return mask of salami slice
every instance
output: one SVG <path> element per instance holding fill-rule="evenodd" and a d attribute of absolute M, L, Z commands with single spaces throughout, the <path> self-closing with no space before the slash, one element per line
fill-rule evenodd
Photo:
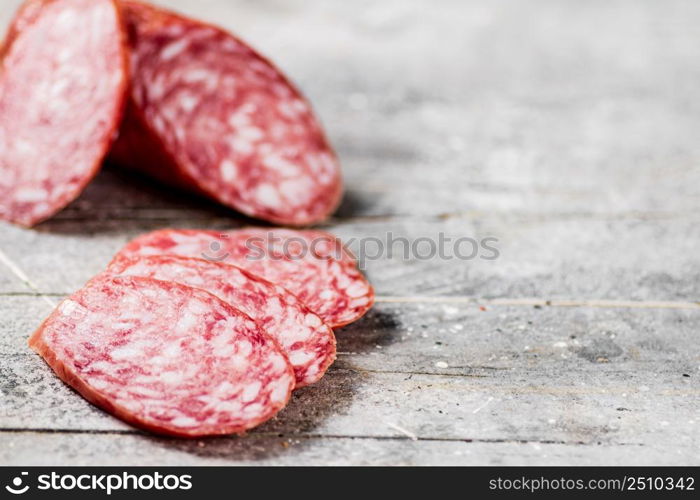
<path fill-rule="evenodd" d="M 251 234 L 246 230 L 222 232 L 203 230 L 186 230 L 164 229 L 145 234 L 131 241 L 115 256 L 115 261 L 140 256 L 168 254 L 200 258 L 235 265 L 267 280 L 282 286 L 294 294 L 331 327 L 336 328 L 357 320 L 367 312 L 374 302 L 374 292 L 371 286 L 353 263 L 346 258 L 338 260 L 332 258 L 315 256 L 311 251 L 298 255 L 287 255 L 282 252 L 270 251 L 265 244 L 265 239 L 252 239 L 261 236 L 257 229 Z M 277 229 L 269 229 L 266 234 L 275 235 Z"/>
<path fill-rule="evenodd" d="M 109 273 L 125 276 L 143 276 L 166 281 L 173 281 L 206 290 L 245 313 L 258 322 L 278 343 L 289 359 L 295 373 L 298 388 L 318 381 L 335 359 L 335 338 L 332 330 L 314 313 L 292 294 L 280 286 L 273 284 L 232 265 L 193 258 L 164 255 L 117 261 L 108 269 Z"/>
<path fill-rule="evenodd" d="M 119 13 L 113 0 L 28 0 L 23 4 L 11 26 L 1 52 L 0 81 L 0 218 L 26 226 L 32 226 L 50 217 L 75 199 L 97 172 L 113 140 L 121 119 L 126 97 L 127 75 L 127 59 L 124 33 Z"/>
<path fill-rule="evenodd" d="M 216 27 L 138 2 L 123 1 L 128 26 L 133 78 L 127 115 L 111 157 L 115 163 L 140 170 L 162 181 L 199 192 L 247 215 L 281 224 L 304 225 L 323 220 L 336 208 L 341 198 L 342 182 L 338 160 L 308 102 L 278 69 L 239 39 Z"/>
<path fill-rule="evenodd" d="M 248 316 L 205 291 L 180 284 L 139 277 L 97 277 L 68 299 L 64 300 L 30 339 L 29 345 L 44 358 L 57 375 L 91 402 L 129 423 L 156 433 L 186 437 L 239 433 L 268 420 L 286 404 L 294 384 L 294 375 L 286 357 L 271 338 Z"/>

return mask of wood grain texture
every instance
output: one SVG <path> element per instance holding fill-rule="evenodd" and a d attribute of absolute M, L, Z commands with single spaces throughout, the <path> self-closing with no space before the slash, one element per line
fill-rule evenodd
<path fill-rule="evenodd" d="M 251 221 L 214 204 L 107 167 L 74 204 L 32 231 L 0 223 L 0 464 L 579 464 L 700 464 L 700 309 L 700 263 L 696 255 L 700 239 L 700 66 L 700 4 L 692 0 L 528 1 L 389 0 L 384 2 L 165 0 L 158 2 L 231 28 L 277 62 L 311 98 L 343 160 L 348 191 L 340 211 L 323 227 L 356 244 L 368 277 L 376 287 L 380 301 L 365 319 L 338 332 L 339 359 L 321 382 L 298 392 L 279 417 L 245 436 L 188 442 L 147 436 L 94 408 L 63 384 L 26 345 L 26 339 L 57 302 L 102 269 L 116 251 L 135 234 L 164 227 L 231 228 Z M 376 258 L 376 241 L 436 239 L 496 237 L 497 259 L 402 256 L 400 245 Z M 0 10 L 0 25 L 5 25 L 19 0 L 6 0 Z"/>
<path fill-rule="evenodd" d="M 700 237 L 700 217 L 686 216 L 658 219 L 637 218 L 585 219 L 565 217 L 533 218 L 484 214 L 478 217 L 439 219 L 397 219 L 336 223 L 325 228 L 354 243 L 364 268 L 379 295 L 402 296 L 425 295 L 429 296 L 512 297 L 530 297 L 566 299 L 666 300 L 692 301 L 700 297 L 700 269 L 694 249 Z M 219 217 L 207 219 L 52 220 L 33 231 L 6 226 L 1 229 L 10 245 L 0 248 L 22 270 L 41 293 L 69 294 L 103 268 L 129 239 L 143 232 L 163 227 L 230 228 L 236 220 Z M 489 260 L 494 254 L 481 248 L 475 259 L 459 259 L 454 251 L 455 241 L 465 237 L 478 241 L 493 237 L 498 259 Z M 452 241 L 444 245 L 446 255 L 432 254 L 425 238 L 438 242 L 441 234 Z M 26 286 L 16 279 L 5 284 L 5 292 L 26 292 Z M 473 252 L 470 243 L 463 243 L 459 249 L 464 257 Z M 386 250 L 389 239 L 395 240 L 392 255 Z M 405 259 L 403 248 L 415 248 Z"/>

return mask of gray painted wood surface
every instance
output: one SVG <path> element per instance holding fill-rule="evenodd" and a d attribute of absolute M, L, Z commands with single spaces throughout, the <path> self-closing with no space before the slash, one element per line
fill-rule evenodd
<path fill-rule="evenodd" d="M 447 237 L 497 238 L 498 259 L 404 259 L 397 255 L 365 259 L 364 266 L 380 301 L 365 319 L 338 332 L 339 359 L 322 382 L 295 393 L 292 403 L 274 420 L 242 437 L 186 441 L 149 437 L 94 408 L 67 387 L 26 346 L 26 340 L 56 302 L 98 272 L 129 237 L 160 227 L 230 227 L 251 222 L 219 207 L 108 167 L 78 200 L 52 220 L 31 231 L 0 223 L 0 464 L 700 464 L 700 264 L 698 260 L 700 173 L 700 4 L 692 0 L 648 1 L 387 0 L 382 2 L 181 0 L 160 2 L 230 27 L 279 63 L 312 99 L 342 157 L 347 185 L 346 201 L 325 227 L 346 239 Z M 4 0 L 0 12 L 3 27 L 19 1 Z"/>

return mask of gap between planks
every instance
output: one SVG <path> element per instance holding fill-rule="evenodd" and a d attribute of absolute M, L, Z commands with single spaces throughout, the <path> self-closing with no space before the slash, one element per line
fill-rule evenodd
<path fill-rule="evenodd" d="M 437 442 L 453 442 L 503 444 L 511 443 L 518 444 L 560 445 L 579 446 L 585 445 L 594 446 L 604 444 L 600 442 L 553 440 L 534 440 L 526 439 L 450 437 L 422 436 L 406 435 L 403 431 L 401 435 L 351 435 L 306 433 L 308 434 L 261 432 L 251 432 L 241 436 L 232 435 L 227 437 L 223 436 L 212 439 L 248 438 L 300 439 L 309 440 L 318 439 L 341 440 L 367 440 L 390 441 Z M 161 439 L 168 439 L 186 442 L 190 440 L 150 434 L 136 429 L 113 430 L 70 429 L 30 428 L 26 429 L 18 428 L 0 428 L 0 434 L 76 434 L 129 436 L 140 436 Z M 624 442 L 620 443 L 609 443 L 615 446 L 630 446 L 643 447 L 643 443 Z M 202 438 L 198 441 L 208 440 L 213 438 Z"/>
<path fill-rule="evenodd" d="M 16 278 L 20 280 L 26 286 L 35 291 L 34 295 L 40 297 L 48 304 L 52 307 L 57 307 L 57 302 L 45 294 L 41 293 L 38 287 L 16 263 L 8 257 L 6 253 L 0 249 L 0 263 L 4 264 Z"/>
<path fill-rule="evenodd" d="M 522 298 L 485 298 L 457 296 L 376 296 L 376 304 L 456 304 L 493 306 L 558 307 L 571 308 L 575 307 L 598 308 L 658 309 L 674 309 L 693 310 L 700 309 L 700 301 L 647 301 L 604 299 L 550 299 L 526 297 Z M 40 297 L 55 307 L 57 305 L 49 298 L 59 298 L 69 296 L 71 292 L 40 292 L 31 282 L 21 279 L 35 292 L 0 292 L 0 297 Z M 24 276 L 24 272 L 19 275 L 12 273 L 19 277 Z M 0 253 L 0 262 L 4 261 Z"/>
<path fill-rule="evenodd" d="M 656 221 L 699 216 L 700 212 L 696 210 L 668 211 L 643 211 L 593 212 L 577 211 L 554 213 L 542 213 L 536 212 L 528 213 L 504 211 L 499 212 L 478 210 L 466 210 L 440 213 L 384 213 L 343 216 L 333 216 L 317 225 L 318 227 L 327 228 L 349 224 L 413 221 L 440 221 L 456 219 L 481 220 L 489 216 L 504 219 L 516 218 L 527 221 L 567 221 L 571 220 L 596 221 L 624 221 L 631 220 Z M 173 224 L 181 224 L 185 222 L 223 222 L 233 219 L 229 216 L 212 213 L 203 213 L 199 216 L 191 214 L 186 208 L 172 207 L 135 207 L 109 206 L 100 208 L 106 212 L 113 211 L 122 213 L 110 213 L 109 221 L 157 222 L 163 221 Z M 77 211 L 56 215 L 50 223 L 105 222 L 95 218 L 92 212 L 83 214 Z M 232 226 L 239 227 L 248 224 L 234 218 Z"/>
<path fill-rule="evenodd" d="M 623 300 L 593 299 L 553 299 L 531 298 L 500 298 L 488 299 L 473 297 L 447 297 L 413 296 L 404 297 L 400 296 L 376 296 L 376 303 L 440 303 L 503 306 L 517 306 L 566 307 L 615 308 L 653 309 L 700 309 L 700 302 L 686 301 L 645 301 Z"/>

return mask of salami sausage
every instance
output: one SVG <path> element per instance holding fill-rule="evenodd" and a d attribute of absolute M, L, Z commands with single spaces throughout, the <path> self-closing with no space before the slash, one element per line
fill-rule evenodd
<path fill-rule="evenodd" d="M 323 220 L 337 207 L 343 190 L 338 160 L 308 102 L 275 66 L 237 38 L 219 28 L 149 5 L 125 0 L 123 4 L 128 30 L 133 78 L 127 114 L 111 156 L 115 163 L 140 170 L 162 181 L 204 194 L 249 216 L 287 225 L 304 225 Z"/>
<path fill-rule="evenodd" d="M 258 322 L 278 343 L 289 359 L 295 372 L 297 388 L 313 383 L 319 380 L 335 359 L 335 338 L 331 329 L 314 313 L 292 294 L 280 286 L 273 284 L 232 265 L 200 259 L 165 255 L 118 261 L 108 269 L 109 273 L 125 276 L 143 276 L 166 281 L 173 281 L 206 290 L 245 313 Z"/>
<path fill-rule="evenodd" d="M 75 199 L 97 172 L 112 142 L 120 123 L 126 97 L 127 79 L 127 58 L 124 31 L 119 12 L 113 0 L 28 0 L 23 4 L 12 23 L 0 55 L 0 218 L 26 226 L 32 226 L 50 217 Z"/>
<path fill-rule="evenodd" d="M 243 432 L 271 418 L 286 404 L 294 384 L 294 375 L 286 357 L 271 338 L 248 316 L 208 292 L 180 284 L 139 277 L 102 277 L 94 279 L 82 289 L 61 303 L 30 339 L 29 345 L 43 357 L 59 377 L 91 402 L 129 423 L 156 433 L 185 437 L 228 434 Z"/>
<path fill-rule="evenodd" d="M 333 328 L 343 326 L 359 319 L 370 309 L 374 301 L 374 292 L 372 287 L 349 258 L 336 259 L 325 256 L 319 257 L 310 252 L 304 252 L 299 255 L 289 255 L 266 246 L 265 233 L 270 240 L 279 231 L 271 228 L 262 235 L 258 229 L 222 232 L 203 230 L 186 230 L 164 229 L 145 234 L 131 241 L 117 254 L 114 261 L 141 256 L 166 254 L 200 258 L 235 265 L 289 290 Z"/>

